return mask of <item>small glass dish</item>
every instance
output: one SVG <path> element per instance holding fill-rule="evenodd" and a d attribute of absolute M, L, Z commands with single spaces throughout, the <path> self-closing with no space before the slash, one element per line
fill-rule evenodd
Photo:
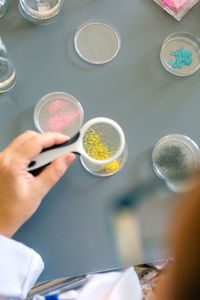
<path fill-rule="evenodd" d="M 190 33 L 184 32 L 178 32 L 170 35 L 165 39 L 162 45 L 160 55 L 161 62 L 165 69 L 172 74 L 179 76 L 187 76 L 191 75 L 197 71 L 200 67 L 200 39 L 194 35 Z"/>
<path fill-rule="evenodd" d="M 37 24 L 46 25 L 54 22 L 63 4 L 63 0 L 19 0 L 19 10 L 22 16 L 29 21 L 30 21 Z"/>
<path fill-rule="evenodd" d="M 13 88 L 16 82 L 16 73 L 15 68 L 10 57 L 5 45 L 0 36 L 0 94 L 5 92 L 8 91 Z"/>
<path fill-rule="evenodd" d="M 74 40 L 74 45 L 77 52 L 80 57 L 87 62 L 94 64 L 104 64 L 109 62 L 115 58 L 119 51 L 121 42 L 120 40 L 120 36 L 117 30 L 113 26 L 106 23 L 98 20 L 94 20 L 83 24 L 79 27 L 75 33 Z"/>
<path fill-rule="evenodd" d="M 122 169 L 125 164 L 127 160 L 128 153 L 127 149 L 127 145 L 125 145 L 125 147 L 123 151 L 119 157 L 117 159 L 110 163 L 106 165 L 100 166 L 95 166 L 91 164 L 90 164 L 81 156 L 80 155 L 80 160 L 83 166 L 87 171 L 93 175 L 101 177 L 105 177 L 113 175 L 117 173 Z"/>
<path fill-rule="evenodd" d="M 152 156 L 152 162 L 153 168 L 157 176 L 164 180 L 168 186 L 176 186 L 178 191 L 178 186 L 182 189 L 190 180 L 192 176 L 196 173 L 199 167 L 200 163 L 200 150 L 197 144 L 193 140 L 188 137 L 184 135 L 178 134 L 172 134 L 164 137 L 158 141 L 153 151 Z"/>
<path fill-rule="evenodd" d="M 80 129 L 83 123 L 84 116 L 84 112 L 82 107 L 80 103 L 76 98 L 69 94 L 64 92 L 54 92 L 46 95 L 41 98 L 35 106 L 33 115 L 34 123 L 39 132 L 59 132 L 69 136 L 69 137 L 73 137 Z"/>

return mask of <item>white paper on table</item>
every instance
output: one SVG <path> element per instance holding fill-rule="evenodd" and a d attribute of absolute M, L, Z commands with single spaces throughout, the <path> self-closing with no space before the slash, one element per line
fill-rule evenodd
<path fill-rule="evenodd" d="M 133 267 L 130 268 L 129 268 L 123 273 L 122 273 L 121 277 L 117 283 L 116 283 L 108 300 L 141 300 L 142 298 L 142 291 L 140 283 L 137 275 Z"/>
<path fill-rule="evenodd" d="M 142 300 L 142 291 L 138 277 L 133 267 L 130 267 L 122 273 L 118 272 L 113 272 L 101 274 L 90 275 L 88 283 L 77 292 L 71 291 L 63 294 L 59 296 L 59 299 L 66 300 Z"/>
<path fill-rule="evenodd" d="M 142 291 L 140 283 L 137 275 L 133 267 L 131 267 L 122 272 L 113 272 L 97 274 L 87 276 L 88 280 L 86 284 L 82 288 L 78 290 L 73 290 L 60 294 L 58 297 L 59 300 L 142 300 Z M 33 300 L 43 300 L 46 298 L 41 296 L 37 295 L 33 297 Z"/>

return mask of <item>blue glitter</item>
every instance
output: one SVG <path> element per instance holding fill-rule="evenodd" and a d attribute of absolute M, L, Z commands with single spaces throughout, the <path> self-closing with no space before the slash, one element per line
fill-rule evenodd
<path fill-rule="evenodd" d="M 192 61 L 192 49 L 189 49 L 188 53 L 187 51 L 183 46 L 182 48 L 178 50 L 175 52 L 171 52 L 170 54 L 176 57 L 176 61 L 171 60 L 167 62 L 169 63 L 168 64 L 172 65 L 173 68 L 177 68 L 182 69 L 184 65 L 191 65 Z"/>

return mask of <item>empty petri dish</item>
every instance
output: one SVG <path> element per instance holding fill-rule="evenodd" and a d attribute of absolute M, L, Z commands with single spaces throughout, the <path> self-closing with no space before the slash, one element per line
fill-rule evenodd
<path fill-rule="evenodd" d="M 19 0 L 19 10 L 22 16 L 26 19 L 32 22 L 39 24 L 48 24 L 54 22 L 56 19 L 56 17 L 60 10 L 63 4 L 63 0 Z"/>
<path fill-rule="evenodd" d="M 120 39 L 119 34 L 116 29 L 112 28 L 114 27 L 103 22 L 97 21 L 92 21 L 94 22 L 89 22 L 82 25 L 78 28 L 75 34 L 74 38 L 74 42 L 75 48 L 79 56 L 84 60 L 90 63 L 95 64 L 103 64 L 108 62 L 115 58 L 120 48 Z"/>
<path fill-rule="evenodd" d="M 152 161 L 154 170 L 157 175 L 162 179 L 166 181 L 172 185 L 181 186 L 180 182 L 182 183 L 193 175 L 196 171 L 199 166 L 200 154 L 199 148 L 197 144 L 193 140 L 188 137 L 184 135 L 176 134 L 171 134 L 173 135 L 168 135 L 159 140 L 154 149 L 152 155 Z"/>
<path fill-rule="evenodd" d="M 54 92 L 46 95 L 39 100 L 34 109 L 34 123 L 37 129 L 41 132 L 59 132 L 67 135 L 72 137 L 78 132 L 82 125 L 84 116 L 84 112 L 82 107 L 76 98 L 69 94 L 64 92 Z"/>
<path fill-rule="evenodd" d="M 160 57 L 162 64 L 168 72 L 178 76 L 187 76 L 191 75 L 197 71 L 200 67 L 200 39 L 194 35 L 190 33 L 184 32 L 178 32 L 168 36 L 163 43 L 161 48 Z"/>

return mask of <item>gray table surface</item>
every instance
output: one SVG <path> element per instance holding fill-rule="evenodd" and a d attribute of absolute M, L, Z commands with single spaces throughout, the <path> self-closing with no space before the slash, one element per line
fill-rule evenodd
<path fill-rule="evenodd" d="M 127 187 L 135 184 L 138 179 L 138 164 L 141 154 L 149 150 L 163 136 L 170 133 L 183 133 L 194 139 L 197 143 L 200 141 L 199 120 L 200 100 L 199 95 L 199 72 L 188 78 L 176 78 L 163 69 L 159 59 L 160 44 L 168 34 L 178 31 L 188 31 L 200 36 L 200 5 L 198 4 L 178 23 L 151 0 L 65 0 L 64 6 L 56 23 L 46 26 L 39 26 L 29 23 L 20 16 L 17 6 L 17 1 L 9 1 L 8 11 L 0 21 L 0 35 L 6 44 L 16 68 L 17 76 L 17 83 L 13 90 L 0 96 L 0 149 L 4 148 L 12 139 L 27 129 L 34 129 L 32 114 L 35 103 L 46 93 L 59 90 L 71 93 L 82 103 L 85 113 L 85 120 L 97 116 L 104 116 L 112 118 L 120 123 L 126 134 L 129 153 L 128 160 L 124 168 L 117 175 L 104 179 L 92 176 L 83 169 L 78 159 L 62 179 L 45 198 L 37 212 L 18 232 L 14 237 L 40 253 L 45 263 L 45 269 L 39 280 L 43 280 L 115 267 L 120 265 L 114 254 L 106 217 L 108 205 L 117 197 L 126 191 Z M 116 26 L 121 35 L 122 44 L 118 56 L 110 63 L 100 66 L 91 65 L 84 62 L 78 57 L 73 48 L 73 36 L 77 27 L 90 19 L 103 19 Z"/>

